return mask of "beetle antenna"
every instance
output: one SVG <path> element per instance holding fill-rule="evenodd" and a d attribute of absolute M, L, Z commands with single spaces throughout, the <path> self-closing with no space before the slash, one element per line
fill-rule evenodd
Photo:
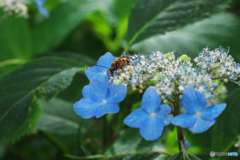
<path fill-rule="evenodd" d="M 89 67 L 96 66 L 102 67 L 107 69 L 110 69 L 104 66 L 98 65 L 89 65 L 86 69 L 86 71 Z"/>

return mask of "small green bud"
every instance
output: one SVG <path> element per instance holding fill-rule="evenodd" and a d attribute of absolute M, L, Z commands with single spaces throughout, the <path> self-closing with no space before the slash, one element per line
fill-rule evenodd
<path fill-rule="evenodd" d="M 159 75 L 155 80 L 152 80 L 148 79 L 148 83 L 151 84 L 156 84 L 163 75 Z"/>
<path fill-rule="evenodd" d="M 181 58 L 182 61 L 188 63 L 186 62 L 190 61 L 190 58 L 186 55 L 182 55 Z"/>
<path fill-rule="evenodd" d="M 171 54 L 169 51 L 168 53 L 164 56 L 168 59 Z"/>
<path fill-rule="evenodd" d="M 119 80 L 119 84 L 122 84 L 123 83 L 122 80 Z"/>

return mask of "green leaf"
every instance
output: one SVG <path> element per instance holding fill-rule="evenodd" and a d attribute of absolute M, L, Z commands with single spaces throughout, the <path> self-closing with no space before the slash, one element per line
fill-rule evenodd
<path fill-rule="evenodd" d="M 105 159 L 116 160 L 153 160 L 158 157 L 161 153 L 159 152 L 153 151 L 149 151 L 151 152 L 146 152 L 132 153 L 117 155 L 113 156 L 99 155 L 93 155 L 89 156 L 81 157 L 70 155 L 64 155 L 67 157 L 74 159 L 101 159 L 101 158 Z"/>
<path fill-rule="evenodd" d="M 171 156 L 168 160 L 179 160 L 183 159 L 183 155 L 182 151 L 179 152 Z"/>
<path fill-rule="evenodd" d="M 182 151 L 179 152 L 170 157 L 168 160 L 183 160 L 183 155 Z M 186 158 L 185 156 L 186 160 L 202 160 L 194 155 L 190 154 L 186 154 Z"/>
<path fill-rule="evenodd" d="M 181 56 L 182 54 L 186 54 L 192 58 L 194 58 L 197 56 L 197 52 L 202 50 L 204 48 L 209 44 L 210 48 L 213 49 L 219 47 L 219 45 L 224 45 L 225 48 L 229 46 L 231 47 L 230 54 L 234 52 L 235 54 L 239 53 L 239 46 L 238 41 L 240 32 L 239 28 L 240 28 L 240 19 L 231 14 L 224 12 L 222 13 L 216 14 L 211 17 L 187 26 L 181 29 L 167 33 L 166 35 L 161 35 L 153 37 L 137 44 L 133 45 L 131 49 L 135 51 L 138 51 L 145 54 L 151 51 L 156 50 L 156 46 L 162 51 L 165 53 L 175 50 L 175 56 Z"/>
<path fill-rule="evenodd" d="M 183 27 L 189 24 L 200 20 L 214 13 L 222 10 L 227 7 L 227 3 L 230 1 L 222 0 L 211 0 L 213 1 L 205 0 L 147 0 L 139 0 L 133 9 L 130 15 L 128 29 L 127 42 L 128 40 L 127 49 L 128 49 L 132 43 L 135 43 L 159 34 L 165 34 L 166 32 L 175 30 Z"/>
<path fill-rule="evenodd" d="M 52 133 L 63 135 L 76 135 L 78 130 L 80 121 L 82 120 L 73 110 L 73 103 L 68 102 L 58 98 L 53 98 L 52 100 L 48 102 L 44 100 L 40 100 L 40 103 L 44 110 L 43 114 L 40 119 L 36 127 L 34 128 L 38 129 Z M 83 126 L 81 132 L 85 132 Z"/>
<path fill-rule="evenodd" d="M 106 150 L 105 155 L 110 155 L 108 156 L 116 155 L 132 153 L 146 151 L 150 151 L 154 145 L 160 144 L 161 142 L 165 137 L 168 132 L 167 130 L 164 130 L 163 133 L 159 139 L 155 141 L 147 141 L 141 137 L 140 132 L 139 134 L 139 129 L 134 129 L 130 128 L 126 130 L 123 135 L 122 135 Z"/>
<path fill-rule="evenodd" d="M 72 59 L 63 58 L 59 57 L 44 57 L 32 61 L 26 64 L 17 70 L 5 77 L 0 81 L 0 123 L 0 135 L 1 139 L 6 141 L 6 142 L 15 140 L 24 134 L 30 132 L 36 124 L 40 116 L 42 108 L 38 104 L 34 93 L 38 93 L 38 96 L 42 96 L 47 99 L 49 99 L 56 95 L 61 91 L 65 89 L 71 82 L 73 77 L 76 73 L 80 71 L 84 71 L 85 67 L 84 64 Z"/>
<path fill-rule="evenodd" d="M 137 1 L 138 0 L 115 0 L 115 2 L 112 8 L 112 10 L 118 22 L 120 22 L 124 20 L 130 13 L 131 10 L 134 6 Z"/>
<path fill-rule="evenodd" d="M 225 152 L 229 150 L 231 146 L 235 143 L 237 139 L 240 134 L 240 111 L 239 113 L 240 107 L 239 102 L 240 88 L 236 88 L 228 97 L 226 102 L 227 106 L 225 110 L 223 112 L 217 119 L 216 123 L 213 127 L 212 138 L 212 147 L 213 151 L 218 152 Z"/>
<path fill-rule="evenodd" d="M 153 160 L 159 156 L 161 154 L 157 152 L 153 153 L 155 152 L 151 153 L 147 153 L 135 155 L 129 155 L 113 159 L 114 160 Z"/>
<path fill-rule="evenodd" d="M 0 61 L 17 58 L 22 59 L 27 59 L 31 57 L 32 53 L 32 52 L 31 30 L 26 19 L 22 18 L 17 19 L 15 16 L 8 16 L 5 20 L 1 26 L 0 31 L 0 57 Z M 0 19 L 3 15 L 3 13 L 0 13 Z"/>
<path fill-rule="evenodd" d="M 105 1 L 97 1 L 93 2 L 88 0 L 72 0 L 64 3 L 62 3 L 55 8 L 53 10 L 49 19 L 47 19 L 38 24 L 36 24 L 36 26 L 33 32 L 34 42 L 34 49 L 35 53 L 42 53 L 50 49 L 52 49 L 58 46 L 74 28 L 82 22 L 88 14 L 96 10 L 97 9 L 103 9 L 107 6 L 105 6 Z"/>
<path fill-rule="evenodd" d="M 97 159 L 106 158 L 106 156 L 104 155 L 93 155 L 82 157 L 75 156 L 67 154 L 65 156 L 69 158 L 76 159 Z"/>
<path fill-rule="evenodd" d="M 137 109 L 141 108 L 141 101 L 137 102 L 132 105 L 131 111 L 133 111 Z"/>

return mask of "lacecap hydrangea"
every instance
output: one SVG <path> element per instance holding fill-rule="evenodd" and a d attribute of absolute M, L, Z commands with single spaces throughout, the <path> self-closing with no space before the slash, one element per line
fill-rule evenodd
<path fill-rule="evenodd" d="M 157 50 L 148 55 L 124 55 L 120 57 L 124 59 L 128 58 L 128 62 L 123 63 L 119 69 L 115 71 L 113 75 L 107 73 L 111 68 L 111 63 L 117 59 L 109 52 L 99 58 L 97 65 L 89 67 L 85 72 L 91 84 L 83 88 L 83 98 L 74 104 L 74 111 L 83 118 L 90 118 L 94 116 L 98 118 L 107 113 L 117 113 L 119 109 L 116 104 L 124 100 L 128 89 L 137 90 L 141 93 L 144 91 L 141 108 L 135 110 L 125 118 L 124 123 L 129 126 L 135 128 L 139 128 L 141 136 L 147 140 L 155 140 L 161 136 L 164 126 L 171 124 L 186 128 L 195 133 L 200 133 L 205 131 L 211 127 L 215 122 L 215 118 L 219 116 L 227 105 L 224 103 L 214 106 L 207 107 L 207 101 L 213 99 L 214 91 L 218 88 L 218 84 L 214 82 L 216 79 L 225 81 L 230 80 L 238 83 L 239 74 L 240 67 L 238 63 L 234 62 L 232 57 L 228 55 L 229 50 L 226 50 L 220 47 L 212 51 L 205 47 L 194 61 L 197 63 L 195 68 L 191 60 L 186 54 L 176 58 L 173 51 L 165 54 Z M 183 105 L 183 112 L 180 113 L 177 103 Z M 210 64 L 214 61 L 215 65 Z M 110 100 L 115 98 L 115 101 Z M 166 103 L 161 105 L 161 102 Z M 226 65 L 225 62 L 230 64 Z"/>

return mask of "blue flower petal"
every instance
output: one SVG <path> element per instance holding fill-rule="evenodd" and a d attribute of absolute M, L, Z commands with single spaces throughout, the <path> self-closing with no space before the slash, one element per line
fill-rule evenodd
<path fill-rule="evenodd" d="M 118 103 L 122 101 L 123 101 L 126 96 L 127 92 L 127 87 L 124 85 L 112 85 L 108 88 L 109 90 L 109 94 L 110 92 L 108 99 L 107 97 L 107 102 L 110 103 Z"/>
<path fill-rule="evenodd" d="M 160 112 L 170 113 L 172 109 L 171 108 L 170 106 L 166 105 L 160 105 Z"/>
<path fill-rule="evenodd" d="M 184 114 L 181 114 L 177 116 L 172 119 L 172 124 L 178 126 L 184 127 L 185 128 L 192 127 L 195 123 L 197 119 L 197 117 L 191 114 L 187 113 L 182 113 Z"/>
<path fill-rule="evenodd" d="M 124 119 L 124 123 L 129 126 L 135 128 L 140 128 L 142 122 L 151 116 L 148 113 L 144 112 L 140 109 L 137 109 L 135 110 L 131 113 Z"/>
<path fill-rule="evenodd" d="M 215 122 L 215 120 L 211 120 L 209 121 L 203 120 L 203 119 L 199 117 L 196 122 L 193 126 L 189 128 L 189 130 L 195 133 L 201 133 L 209 129 Z"/>
<path fill-rule="evenodd" d="M 101 106 L 96 109 L 95 113 L 95 117 L 98 118 L 102 116 L 107 113 L 118 113 L 120 109 L 119 108 L 117 105 L 113 104 L 102 104 Z"/>
<path fill-rule="evenodd" d="M 98 80 L 102 82 L 106 82 L 106 81 L 108 77 L 106 72 L 106 74 L 102 73 L 99 71 L 97 66 L 93 66 L 91 67 L 90 67 L 85 70 L 85 74 L 89 80 L 90 81 L 93 79 Z"/>
<path fill-rule="evenodd" d="M 201 112 L 205 107 L 207 103 L 207 101 L 205 97 L 201 93 L 197 91 L 192 88 L 188 87 L 185 87 L 183 91 L 183 95 L 182 102 L 184 108 L 188 113 L 195 114 L 197 112 Z"/>
<path fill-rule="evenodd" d="M 156 90 L 152 87 L 149 87 L 144 93 L 142 100 L 141 106 L 142 110 L 150 114 L 156 112 L 160 109 L 160 104 L 161 100 L 159 95 L 158 95 Z"/>
<path fill-rule="evenodd" d="M 98 59 L 97 65 L 106 66 L 104 67 L 111 68 L 111 63 L 115 60 L 116 60 L 114 56 L 109 52 L 106 53 Z M 106 68 L 98 66 L 98 70 L 101 72 L 106 72 L 107 70 Z"/>
<path fill-rule="evenodd" d="M 86 87 L 85 85 L 82 91 L 82 95 L 83 93 L 84 98 L 91 98 L 90 91 L 90 85 L 86 85 Z"/>
<path fill-rule="evenodd" d="M 221 103 L 223 104 L 214 105 L 216 106 L 211 106 L 206 108 L 205 111 L 202 112 L 201 117 L 202 118 L 205 120 L 212 120 L 220 115 L 222 112 L 226 107 L 226 103 Z"/>
<path fill-rule="evenodd" d="M 82 98 L 82 99 L 75 103 L 74 104 L 74 109 L 75 113 L 82 117 L 82 118 L 87 119 L 93 117 L 95 115 L 95 111 L 101 104 L 102 103 L 92 101 L 91 99 L 87 98 Z"/>
<path fill-rule="evenodd" d="M 107 109 L 106 109 L 105 105 L 102 105 L 96 109 L 95 112 L 95 117 L 98 118 L 106 114 L 107 113 Z"/>
<path fill-rule="evenodd" d="M 171 113 L 170 115 L 166 115 L 161 117 L 158 117 L 163 120 L 165 126 L 169 125 L 171 122 L 173 118 L 173 116 Z"/>
<path fill-rule="evenodd" d="M 185 139 L 185 149 L 188 150 L 190 148 L 191 144 L 188 140 Z"/>
<path fill-rule="evenodd" d="M 114 104 L 105 104 L 107 111 L 107 113 L 118 113 L 120 109 L 119 106 L 118 106 Z"/>
<path fill-rule="evenodd" d="M 45 18 L 49 18 L 49 12 L 44 8 L 45 0 L 34 0 L 37 7 L 39 11 Z"/>
<path fill-rule="evenodd" d="M 147 118 L 147 119 L 143 121 L 140 127 L 140 133 L 143 138 L 150 141 L 153 141 L 159 138 L 161 135 L 164 128 L 164 124 L 162 120 L 158 118 Z"/>
<path fill-rule="evenodd" d="M 91 99 L 97 102 L 104 102 L 102 101 L 106 99 L 107 88 L 108 90 L 107 86 L 108 87 L 105 83 L 97 80 L 91 80 L 90 83 L 90 91 Z"/>
<path fill-rule="evenodd" d="M 160 109 L 156 112 L 156 117 L 160 118 L 164 122 L 165 126 L 170 124 L 171 121 L 173 117 L 173 115 L 169 114 L 168 116 L 168 113 L 170 113 L 171 109 L 172 108 L 167 105 L 160 105 Z"/>

